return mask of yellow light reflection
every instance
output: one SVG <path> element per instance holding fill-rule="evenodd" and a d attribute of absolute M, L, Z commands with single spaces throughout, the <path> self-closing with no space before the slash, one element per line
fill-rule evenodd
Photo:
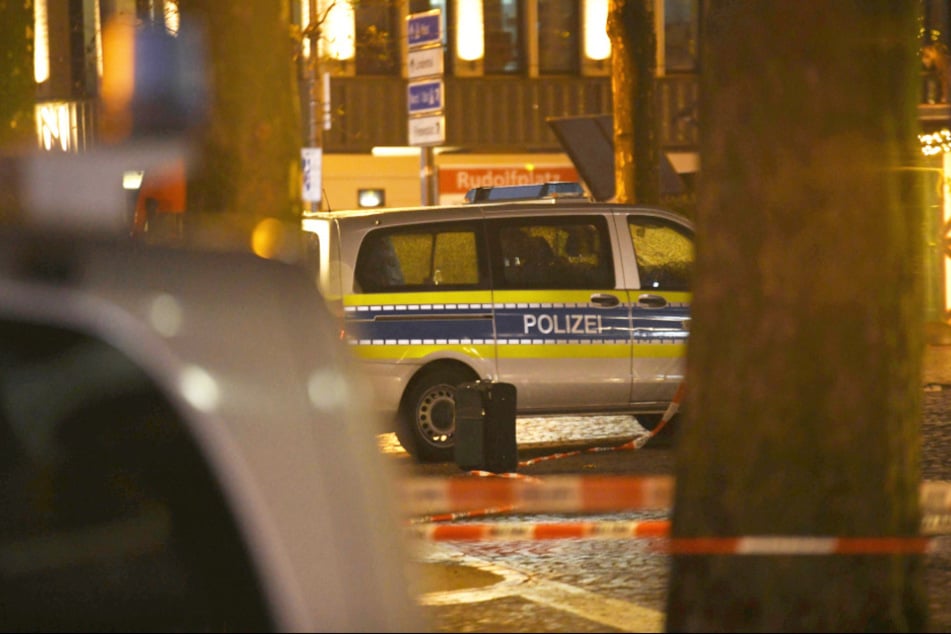
<path fill-rule="evenodd" d="M 162 293 L 155 296 L 151 301 L 148 312 L 148 319 L 153 328 L 162 335 L 166 337 L 172 337 L 180 331 L 183 320 L 183 310 L 179 301 L 173 295 Z"/>
<path fill-rule="evenodd" d="M 136 190 L 140 189 L 144 175 L 144 171 L 140 170 L 128 170 L 123 172 L 122 186 L 124 190 Z"/>
<path fill-rule="evenodd" d="M 178 0 L 165 0 L 164 5 L 164 15 L 166 31 L 170 34 L 177 35 L 180 27 L 180 12 L 178 4 Z"/>
<path fill-rule="evenodd" d="M 337 0 L 320 0 L 319 15 L 327 15 L 321 25 L 322 36 L 320 43 L 321 52 L 332 59 L 343 61 L 355 58 L 355 19 L 353 5 L 349 2 L 341 2 Z"/>
<path fill-rule="evenodd" d="M 102 47 L 102 33 L 101 12 L 99 0 L 95 0 L 93 10 L 94 26 L 93 24 L 94 33 L 93 33 L 95 53 L 95 59 L 97 74 L 101 82 L 103 74 L 103 63 L 102 58 L 103 54 Z"/>
<path fill-rule="evenodd" d="M 585 0 L 584 5 L 583 23 L 584 41 L 584 53 L 586 58 L 593 60 L 607 60 L 611 54 L 611 46 L 607 31 L 608 0 Z"/>
<path fill-rule="evenodd" d="M 945 254 L 944 261 L 945 303 L 945 316 L 951 315 L 951 257 Z M 949 187 L 949 181 L 947 175 L 943 180 L 943 226 L 948 227 L 951 220 L 951 187 Z M 946 151 L 943 155 L 943 174 L 948 175 L 951 170 L 951 155 Z M 945 235 L 942 237 L 945 242 L 949 241 L 949 236 Z"/>
<path fill-rule="evenodd" d="M 951 150 L 951 131 L 946 128 L 929 134 L 920 134 L 918 137 L 923 155 L 928 156 L 932 156 L 942 152 L 947 153 Z"/>
<path fill-rule="evenodd" d="M 284 223 L 274 218 L 265 218 L 257 223 L 251 233 L 251 250 L 260 257 L 271 259 L 278 258 L 284 254 L 287 243 L 287 230 Z"/>
<path fill-rule="evenodd" d="M 34 75 L 36 83 L 41 83 L 47 81 L 50 75 L 49 54 L 49 41 L 47 11 L 47 0 L 35 0 L 34 5 Z"/>
<path fill-rule="evenodd" d="M 458 0 L 456 15 L 457 53 L 458 58 L 465 61 L 475 61 L 484 58 L 484 37 L 483 4 L 482 0 Z"/>
<path fill-rule="evenodd" d="M 35 106 L 34 111 L 38 137 L 41 148 L 47 151 L 58 149 L 65 152 L 76 150 L 78 125 L 74 103 L 66 102 L 45 102 Z"/>
<path fill-rule="evenodd" d="M 103 52 L 103 71 L 101 94 L 104 111 L 103 133 L 112 141 L 127 136 L 131 130 L 132 121 L 130 107 L 134 92 L 135 48 L 135 25 L 128 16 L 117 15 L 108 20 L 103 30 L 102 42 Z"/>
<path fill-rule="evenodd" d="M 198 410 L 209 413 L 216 410 L 220 402 L 220 389 L 214 378 L 205 370 L 198 366 L 192 365 L 184 369 L 179 378 L 179 388 L 184 398 Z"/>
<path fill-rule="evenodd" d="M 300 0 L 301 22 L 301 29 L 307 29 L 310 25 L 311 21 L 310 8 L 310 0 Z M 301 42 L 302 46 L 302 51 L 304 59 L 310 59 L 311 51 L 311 43 L 309 37 L 303 37 Z"/>

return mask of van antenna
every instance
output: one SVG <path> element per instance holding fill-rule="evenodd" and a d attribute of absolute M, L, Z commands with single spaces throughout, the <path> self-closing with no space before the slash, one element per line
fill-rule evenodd
<path fill-rule="evenodd" d="M 331 204 L 330 206 L 328 195 L 327 197 L 327 192 L 325 188 L 323 188 L 322 191 L 323 200 L 326 201 L 327 205 L 327 211 L 332 211 Z"/>

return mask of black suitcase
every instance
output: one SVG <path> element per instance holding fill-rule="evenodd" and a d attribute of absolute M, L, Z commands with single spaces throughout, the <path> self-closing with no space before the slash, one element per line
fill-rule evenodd
<path fill-rule="evenodd" d="M 513 384 L 480 380 L 458 385 L 455 394 L 455 433 L 454 452 L 456 465 L 465 470 L 482 470 L 497 473 L 516 472 L 518 461 L 515 425 L 516 399 L 516 390 Z"/>

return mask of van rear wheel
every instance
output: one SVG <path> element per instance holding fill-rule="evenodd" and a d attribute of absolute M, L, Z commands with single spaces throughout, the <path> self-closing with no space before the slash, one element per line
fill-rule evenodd
<path fill-rule="evenodd" d="M 450 462 L 454 460 L 455 422 L 455 391 L 457 385 L 478 379 L 473 372 L 457 367 L 444 367 L 426 370 L 414 379 L 403 398 L 396 430 L 396 435 L 403 448 L 420 463 Z"/>

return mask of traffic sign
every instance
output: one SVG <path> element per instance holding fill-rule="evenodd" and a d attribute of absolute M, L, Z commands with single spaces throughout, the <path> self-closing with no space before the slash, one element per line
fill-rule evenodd
<path fill-rule="evenodd" d="M 321 201 L 322 177 L 322 148 L 301 148 L 302 162 L 302 199 L 305 202 L 318 203 Z"/>
<path fill-rule="evenodd" d="M 412 115 L 438 112 L 443 110 L 444 102 L 444 87 L 442 79 L 428 80 L 408 83 L 407 99 L 408 113 Z"/>
<path fill-rule="evenodd" d="M 445 117 L 441 115 L 410 118 L 408 121 L 408 138 L 410 146 L 417 146 L 440 145 L 445 142 Z"/>
<path fill-rule="evenodd" d="M 408 51 L 407 72 L 408 78 L 411 79 L 429 76 L 440 76 L 444 74 L 444 56 L 442 47 L 431 47 L 429 48 L 412 50 Z"/>
<path fill-rule="evenodd" d="M 406 73 L 408 81 L 407 89 L 408 143 L 412 146 L 424 146 L 424 150 L 420 152 L 423 192 L 422 199 L 424 204 L 434 203 L 436 182 L 433 174 L 433 153 L 431 147 L 445 143 L 446 134 L 445 129 L 444 102 L 445 90 L 443 81 L 444 67 L 444 53 L 442 45 L 442 17 L 440 8 L 407 16 L 407 36 L 408 52 Z"/>
<path fill-rule="evenodd" d="M 422 47 L 430 44 L 441 43 L 442 36 L 441 29 L 441 13 L 439 9 L 407 15 L 407 30 L 408 44 L 410 48 Z"/>

